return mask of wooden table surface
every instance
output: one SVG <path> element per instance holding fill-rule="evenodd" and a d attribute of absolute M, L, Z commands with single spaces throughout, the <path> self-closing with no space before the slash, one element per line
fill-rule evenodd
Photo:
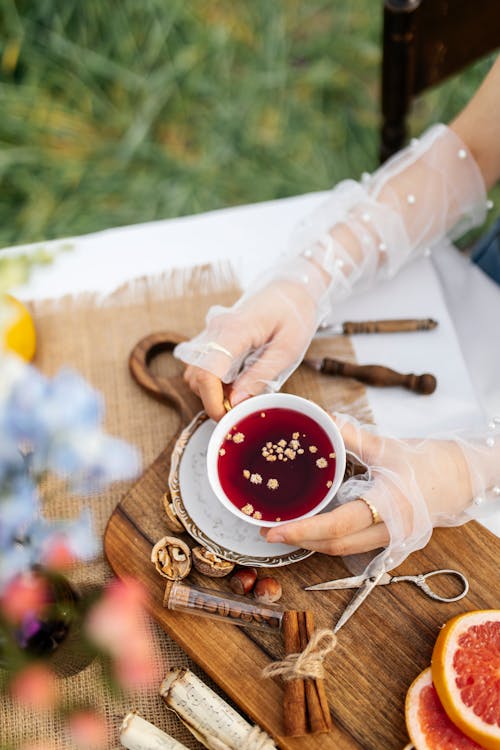
<path fill-rule="evenodd" d="M 110 519 L 105 536 L 105 553 L 117 576 L 133 576 L 144 582 L 151 594 L 150 611 L 159 623 L 248 716 L 274 737 L 279 747 L 288 750 L 327 749 L 401 750 L 408 741 L 404 720 L 404 701 L 407 688 L 420 671 L 429 665 L 434 642 L 441 625 L 456 614 L 473 609 L 495 608 L 499 606 L 498 561 L 500 557 L 500 540 L 475 521 L 460 527 L 436 530 L 425 549 L 413 553 L 396 572 L 414 574 L 440 568 L 457 568 L 470 579 L 470 592 L 464 600 L 449 604 L 440 603 L 429 599 L 413 585 L 404 583 L 376 588 L 340 632 L 336 649 L 326 660 L 326 684 L 334 725 L 332 733 L 293 739 L 283 737 L 282 710 L 283 691 L 279 680 L 262 679 L 260 674 L 263 667 L 283 655 L 281 636 L 252 629 L 244 629 L 199 617 L 169 611 L 162 606 L 165 583 L 150 562 L 151 546 L 168 532 L 164 522 L 162 499 L 167 483 L 173 439 L 119 504 Z M 303 586 L 348 574 L 341 560 L 317 554 L 296 564 L 271 570 L 283 585 L 283 605 L 288 609 L 313 609 L 317 627 L 331 627 L 351 597 L 353 591 L 305 592 Z M 193 571 L 188 580 L 205 586 L 228 590 L 227 579 L 207 579 Z"/>

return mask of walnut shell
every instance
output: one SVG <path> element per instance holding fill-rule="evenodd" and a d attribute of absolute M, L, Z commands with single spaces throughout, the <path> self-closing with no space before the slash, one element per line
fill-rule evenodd
<path fill-rule="evenodd" d="M 160 575 L 170 580 L 175 581 L 181 580 L 187 576 L 191 569 L 191 551 L 188 545 L 180 539 L 166 536 L 159 540 L 154 546 L 151 553 L 151 559 Z"/>
<path fill-rule="evenodd" d="M 235 567 L 234 563 L 224 560 L 202 546 L 197 546 L 192 549 L 192 554 L 194 567 L 201 573 L 209 577 L 222 577 L 228 575 Z"/>
<path fill-rule="evenodd" d="M 171 500 L 169 493 L 165 492 L 163 496 L 163 504 L 165 512 L 167 517 L 165 521 L 167 528 L 171 531 L 175 533 L 181 533 L 185 532 L 185 529 L 181 522 L 178 518 L 175 512 L 175 509 Z"/>

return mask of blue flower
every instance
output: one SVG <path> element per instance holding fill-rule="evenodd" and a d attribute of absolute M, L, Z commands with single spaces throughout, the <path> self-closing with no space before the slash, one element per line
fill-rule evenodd
<path fill-rule="evenodd" d="M 8 546 L 0 548 L 0 591 L 13 579 L 30 568 L 33 564 L 32 559 L 32 551 L 29 545 L 22 545 L 18 543 L 14 543 Z"/>
<path fill-rule="evenodd" d="M 17 443 L 13 442 L 3 430 L 0 422 L 0 488 L 7 483 L 14 477 L 26 473 L 26 465 L 21 452 Z"/>
<path fill-rule="evenodd" d="M 54 542 L 62 542 L 75 558 L 90 559 L 97 553 L 99 546 L 92 529 L 90 510 L 83 510 L 78 519 L 51 521 L 43 518 L 34 478 L 50 471 L 68 480 L 72 489 L 82 493 L 99 489 L 116 480 L 131 478 L 137 474 L 140 464 L 139 454 L 135 448 L 102 432 L 101 425 L 104 410 L 102 397 L 77 374 L 69 370 L 63 370 L 51 380 L 13 358 L 3 357 L 0 361 L 0 588 L 16 575 L 43 561 Z"/>
<path fill-rule="evenodd" d="M 82 510 L 79 517 L 72 520 L 65 520 L 49 521 L 43 518 L 38 518 L 31 527 L 29 533 L 32 558 L 43 562 L 48 556 L 53 545 L 62 543 L 76 559 L 91 560 L 101 549 L 94 532 L 91 511 L 87 508 Z"/>
<path fill-rule="evenodd" d="M 41 412 L 48 432 L 53 435 L 67 432 L 71 433 L 73 430 L 96 429 L 100 426 L 104 412 L 104 404 L 101 395 L 89 386 L 87 382 L 78 374 L 68 369 L 63 369 L 49 382 L 47 392 L 41 407 Z"/>
<path fill-rule="evenodd" d="M 0 545 L 7 544 L 10 540 L 22 537 L 25 531 L 37 516 L 39 512 L 37 490 L 30 478 L 26 476 L 17 476 L 7 484 L 0 485 Z"/>
<path fill-rule="evenodd" d="M 18 371 L 18 376 L 10 384 L 10 388 L 3 392 L 4 397 L 0 399 L 0 423 L 3 435 L 7 437 L 15 447 L 24 444 L 34 446 L 41 443 L 46 439 L 47 431 L 42 412 L 42 406 L 47 398 L 49 387 L 48 381 L 31 366 L 24 366 Z M 5 379 L 6 375 L 3 365 L 0 371 L 0 379 Z"/>
<path fill-rule="evenodd" d="M 63 440 L 61 435 L 54 441 L 46 458 L 46 467 L 52 471 L 69 479 L 72 488 L 75 492 L 84 493 L 101 489 L 111 482 L 121 479 L 128 479 L 136 476 L 140 465 L 138 453 L 133 447 L 123 441 L 103 434 L 99 431 L 80 431 L 76 430 L 65 435 Z"/>

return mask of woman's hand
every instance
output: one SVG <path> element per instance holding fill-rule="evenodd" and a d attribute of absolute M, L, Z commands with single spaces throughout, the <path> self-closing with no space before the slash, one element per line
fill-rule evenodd
<path fill-rule="evenodd" d="M 368 469 L 364 478 L 354 477 L 343 484 L 336 497 L 342 504 L 334 510 L 305 519 L 262 530 L 261 534 L 270 542 L 281 542 L 332 555 L 348 555 L 369 551 L 389 545 L 405 558 L 410 552 L 424 546 L 434 525 L 452 525 L 463 521 L 462 513 L 472 500 L 472 486 L 467 462 L 459 443 L 452 440 L 400 440 L 381 437 L 343 415 L 337 415 L 335 419 L 340 429 L 348 452 L 355 455 Z M 380 514 L 381 522 L 375 524 L 370 505 Z"/>
<path fill-rule="evenodd" d="M 243 297 L 231 308 L 214 308 L 209 312 L 205 329 L 193 339 L 178 346 L 175 351 L 176 356 L 188 364 L 184 377 L 191 388 L 201 399 L 209 416 L 217 421 L 226 413 L 222 402 L 226 396 L 232 406 L 250 396 L 266 391 L 276 391 L 299 364 L 317 327 L 317 303 L 300 284 L 281 279 L 272 281 L 254 293 Z"/>

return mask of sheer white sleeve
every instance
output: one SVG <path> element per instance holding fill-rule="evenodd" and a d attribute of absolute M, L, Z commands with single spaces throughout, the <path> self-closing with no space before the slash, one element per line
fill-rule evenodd
<path fill-rule="evenodd" d="M 303 283 L 307 275 L 301 260 L 307 261 L 323 271 L 322 308 L 369 286 L 379 278 L 391 277 L 412 258 L 429 250 L 446 235 L 454 239 L 483 222 L 487 211 L 486 192 L 483 177 L 471 153 L 453 130 L 444 125 L 435 125 L 371 175 L 365 174 L 359 183 L 349 180 L 340 183 L 333 189 L 324 203 L 298 226 L 293 236 L 289 260 L 296 256 L 298 264 L 289 266 L 288 279 L 298 275 Z M 317 296 L 320 291 L 316 274 L 311 274 L 312 294 Z"/>
<path fill-rule="evenodd" d="M 336 414 L 336 421 L 344 436 L 349 454 L 366 467 L 365 473 L 349 479 L 341 486 L 336 499 L 342 504 L 363 497 L 375 507 L 387 528 L 389 541 L 381 552 L 350 556 L 346 561 L 356 574 L 364 570 L 368 576 L 381 569 L 390 570 L 401 564 L 410 553 L 427 545 L 434 527 L 458 526 L 472 519 L 480 520 L 500 512 L 500 417 L 493 417 L 483 428 L 473 433 L 456 431 L 423 439 L 403 440 L 379 435 L 373 426 L 362 426 L 353 418 L 344 414 Z"/>
<path fill-rule="evenodd" d="M 277 390 L 300 362 L 318 326 L 327 319 L 332 304 L 368 287 L 378 279 L 392 276 L 412 258 L 430 248 L 446 234 L 455 237 L 483 222 L 487 207 L 484 181 L 474 158 L 453 130 L 438 124 L 371 175 L 365 175 L 359 183 L 351 180 L 341 182 L 330 193 L 324 203 L 301 223 L 292 236 L 288 253 L 257 280 L 232 308 L 212 308 L 208 314 L 205 329 L 193 339 L 178 346 L 174 353 L 186 363 L 207 370 L 238 390 L 242 397 L 268 390 Z"/>

